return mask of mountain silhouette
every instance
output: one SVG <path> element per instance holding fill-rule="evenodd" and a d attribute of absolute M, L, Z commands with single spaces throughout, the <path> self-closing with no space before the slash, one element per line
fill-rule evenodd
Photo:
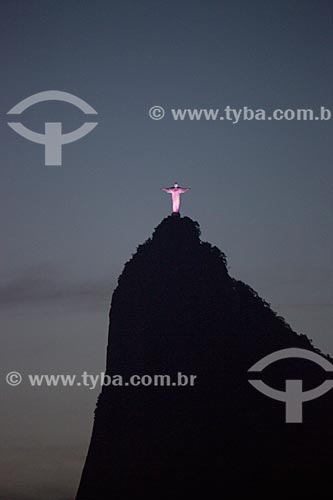
<path fill-rule="evenodd" d="M 106 375 L 121 375 L 127 382 L 132 375 L 169 374 L 172 381 L 178 381 L 179 374 L 196 376 L 192 385 L 142 386 L 104 386 L 98 399 L 91 441 L 76 500 L 107 500 L 131 498 L 224 498 L 228 487 L 234 493 L 258 494 L 262 490 L 269 497 L 278 491 L 286 493 L 296 487 L 299 493 L 319 492 L 322 488 L 331 486 L 333 397 L 329 393 L 303 405 L 303 423 L 285 423 L 285 404 L 267 397 L 250 385 L 248 369 L 263 357 L 277 350 L 296 347 L 319 353 L 305 335 L 299 335 L 249 286 L 229 276 L 225 255 L 218 248 L 200 240 L 200 226 L 190 218 L 172 215 L 164 219 L 145 243 L 140 246 L 124 268 L 112 297 L 106 368 Z M 323 371 L 311 362 L 302 360 L 283 360 L 266 368 L 261 378 L 271 386 L 285 391 L 285 378 L 303 379 L 304 390 L 318 386 L 325 378 Z"/>

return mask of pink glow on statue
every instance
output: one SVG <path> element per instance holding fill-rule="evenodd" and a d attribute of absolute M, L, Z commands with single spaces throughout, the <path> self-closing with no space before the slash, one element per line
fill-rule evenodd
<path fill-rule="evenodd" d="M 172 195 L 172 201 L 173 213 L 179 213 L 180 207 L 180 195 L 184 193 L 190 189 L 191 188 L 185 188 L 179 187 L 178 183 L 174 183 L 173 187 L 167 188 L 160 188 L 164 191 Z"/>

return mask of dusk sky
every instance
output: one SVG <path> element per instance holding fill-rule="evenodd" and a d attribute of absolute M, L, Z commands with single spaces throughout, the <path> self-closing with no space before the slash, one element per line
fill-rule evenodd
<path fill-rule="evenodd" d="M 332 108 L 333 8 L 329 0 L 182 1 L 2 0 L 0 9 L 2 89 L 0 96 L 1 212 L 0 304 L 1 308 L 1 420 L 2 442 L 0 500 L 73 500 L 89 444 L 95 404 L 100 388 L 31 388 L 25 376 L 37 373 L 64 374 L 99 373 L 105 369 L 108 316 L 111 296 L 124 264 L 171 209 L 170 196 L 159 190 L 176 182 L 192 189 L 182 196 L 182 213 L 199 222 L 203 239 L 219 247 L 227 256 L 230 274 L 252 286 L 299 333 L 306 333 L 323 352 L 333 354 L 332 185 L 333 121 L 241 121 L 236 124 L 225 121 L 174 121 L 170 110 L 174 108 L 264 108 L 270 112 L 277 108 Z M 8 111 L 22 99 L 45 90 L 61 90 L 82 98 L 99 113 L 92 119 L 68 103 L 54 102 L 36 104 L 16 119 L 29 128 L 43 134 L 45 122 L 62 122 L 65 133 L 74 130 L 87 121 L 98 121 L 97 128 L 80 140 L 62 147 L 63 166 L 44 166 L 44 146 L 25 140 L 8 127 Z M 24 382 L 18 387 L 7 386 L 4 375 L 11 371 L 21 372 Z M 163 106 L 167 114 L 160 120 L 152 120 L 147 113 L 155 105 Z"/>

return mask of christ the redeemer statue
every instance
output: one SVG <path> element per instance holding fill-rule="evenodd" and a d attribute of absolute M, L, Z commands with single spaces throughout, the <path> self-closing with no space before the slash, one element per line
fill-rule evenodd
<path fill-rule="evenodd" d="M 173 187 L 167 188 L 160 188 L 164 191 L 172 195 L 172 201 L 173 213 L 179 213 L 180 207 L 180 195 L 184 193 L 190 189 L 191 188 L 185 188 L 179 187 L 178 183 L 174 183 Z"/>

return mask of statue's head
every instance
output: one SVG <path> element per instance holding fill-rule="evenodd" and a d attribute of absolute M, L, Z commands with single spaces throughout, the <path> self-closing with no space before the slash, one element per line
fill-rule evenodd
<path fill-rule="evenodd" d="M 175 189 L 176 188 L 180 187 L 179 186 L 179 185 L 176 181 L 174 184 Z"/>

